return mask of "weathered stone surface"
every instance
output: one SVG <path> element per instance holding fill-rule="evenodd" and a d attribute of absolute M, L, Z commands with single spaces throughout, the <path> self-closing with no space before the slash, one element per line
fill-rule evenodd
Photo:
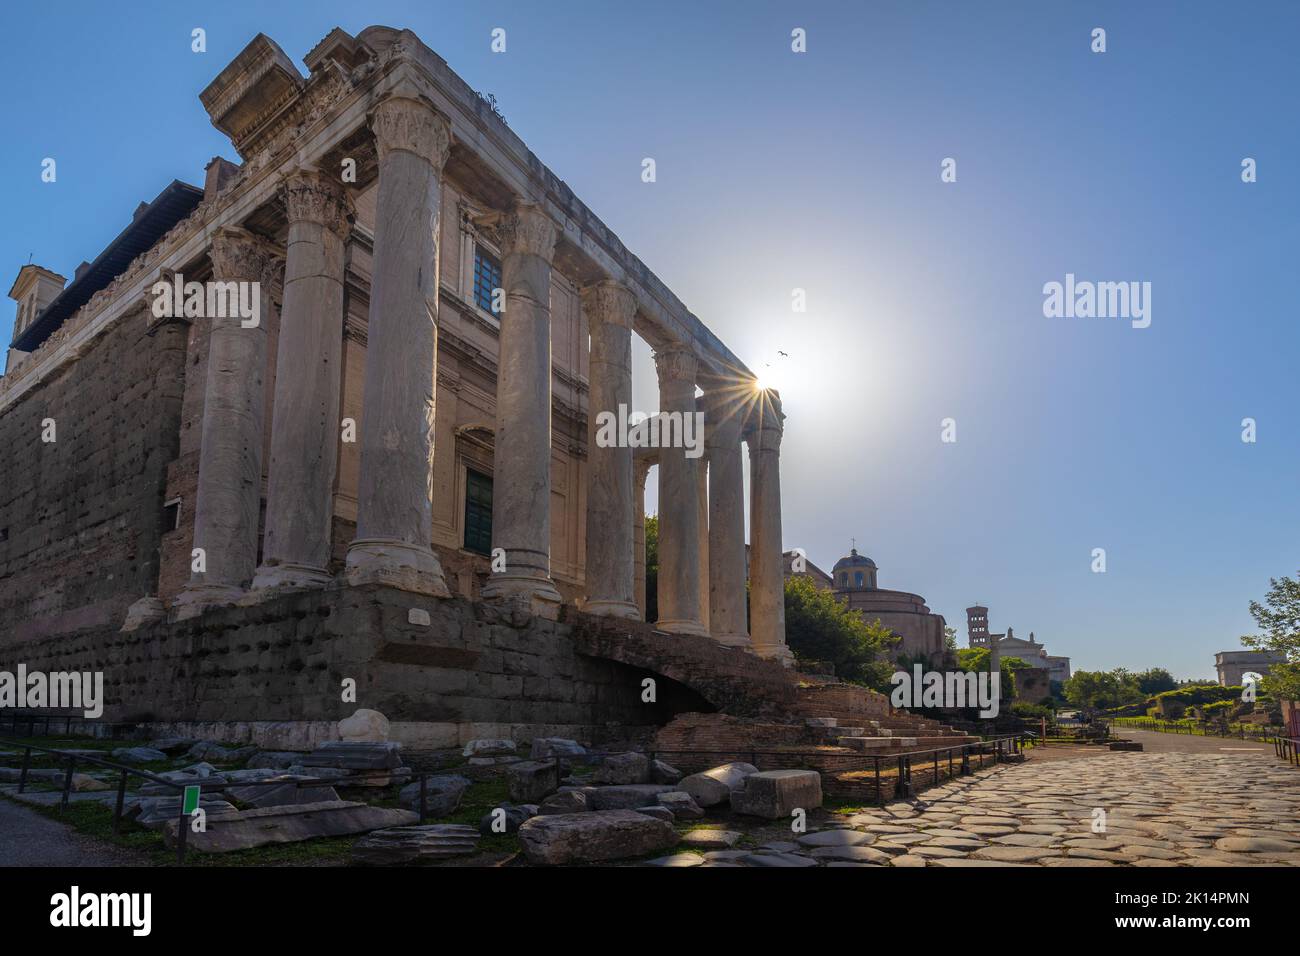
<path fill-rule="evenodd" d="M 161 751 L 169 756 L 177 756 L 187 751 L 196 743 L 194 739 L 178 737 L 167 737 L 150 741 L 148 746 L 153 749 Z"/>
<path fill-rule="evenodd" d="M 744 857 L 739 861 L 746 865 L 755 867 L 776 868 L 802 868 L 818 866 L 818 861 L 810 857 L 787 853 L 754 853 Z"/>
<path fill-rule="evenodd" d="M 701 818 L 705 815 L 705 811 L 699 807 L 692 796 L 684 791 L 670 790 L 657 795 L 656 800 L 658 804 L 670 810 L 677 819 L 696 819 Z"/>
<path fill-rule="evenodd" d="M 644 865 L 650 866 L 676 868 L 701 866 L 706 862 L 705 858 L 691 853 L 680 853 L 647 861 Z"/>
<path fill-rule="evenodd" d="M 549 796 L 540 804 L 539 814 L 560 814 L 586 812 L 592 809 L 587 792 L 581 789 L 574 788 L 560 791 Z"/>
<path fill-rule="evenodd" d="M 227 788 L 224 792 L 226 796 L 254 808 L 260 808 L 339 801 L 339 796 L 332 786 L 299 786 L 290 781 L 314 779 L 309 776 L 286 774 L 276 771 L 269 771 L 278 775 L 273 779 L 285 781 L 280 786 L 246 786 Z"/>
<path fill-rule="evenodd" d="M 360 803 L 339 801 L 239 811 L 214 821 L 210 814 L 206 832 L 188 834 L 187 843 L 190 848 L 202 852 L 226 852 L 277 843 L 295 842 L 308 839 L 368 832 L 372 830 L 411 825 L 417 822 L 415 814 L 407 810 L 373 807 Z M 166 845 L 174 846 L 177 834 L 177 823 L 173 818 L 163 828 Z"/>
<path fill-rule="evenodd" d="M 815 859 L 849 861 L 882 865 L 888 864 L 895 858 L 888 854 L 866 846 L 827 846 L 814 849 L 811 854 Z"/>
<path fill-rule="evenodd" d="M 871 835 L 851 830 L 836 829 L 815 832 L 802 835 L 797 838 L 797 843 L 802 846 L 810 848 L 836 846 L 855 846 L 870 843 L 875 838 Z"/>
<path fill-rule="evenodd" d="M 140 825 L 153 829 L 162 829 L 167 822 L 176 820 L 180 814 L 182 803 L 182 794 L 172 796 L 142 797 L 124 808 L 124 815 L 134 818 Z M 238 812 L 233 805 L 216 793 L 201 793 L 199 807 L 205 812 L 208 824 L 231 817 Z"/>
<path fill-rule="evenodd" d="M 517 749 L 516 741 L 499 738 L 484 738 L 469 741 L 461 752 L 464 757 L 515 756 Z"/>
<path fill-rule="evenodd" d="M 453 774 L 429 776 L 426 782 L 426 810 L 428 815 L 435 818 L 450 815 L 458 808 L 465 792 L 471 785 L 471 781 L 465 777 Z M 420 808 L 420 782 L 416 780 L 402 788 L 399 794 L 399 803 L 404 807 L 418 813 Z"/>
<path fill-rule="evenodd" d="M 605 786 L 590 788 L 587 792 L 590 803 L 597 810 L 633 810 L 638 807 L 656 803 L 659 794 L 675 789 L 668 785 L 640 784 L 632 785 Z"/>
<path fill-rule="evenodd" d="M 1300 851 L 1300 839 L 1296 842 L 1285 841 L 1274 838 L 1260 837 L 1225 837 L 1215 841 L 1214 846 L 1218 850 L 1243 853 L 1286 853 Z"/>
<path fill-rule="evenodd" d="M 164 761 L 168 759 L 168 755 L 162 751 L 154 748 L 140 746 L 142 747 L 119 748 L 112 751 L 112 759 L 120 763 L 137 764 Z"/>
<path fill-rule="evenodd" d="M 510 800 L 525 803 L 539 802 L 559 788 L 559 769 L 556 761 L 525 761 L 512 764 L 506 768 L 505 773 Z"/>
<path fill-rule="evenodd" d="M 670 824 L 630 810 L 612 810 L 573 814 L 536 816 L 519 828 L 518 836 L 528 860 L 535 864 L 551 865 L 601 861 L 636 856 L 670 848 L 678 843 L 678 835 Z"/>
<path fill-rule="evenodd" d="M 306 767 L 309 774 L 316 767 L 343 770 L 357 777 L 350 785 L 376 787 L 388 786 L 393 775 L 383 772 L 401 767 L 400 746 L 397 742 L 328 741 L 311 753 L 302 757 L 298 766 Z"/>
<path fill-rule="evenodd" d="M 750 764 L 741 762 L 733 762 L 685 777 L 675 787 L 690 794 L 701 807 L 709 807 L 729 801 L 732 790 L 740 788 L 748 775 L 758 772 L 756 767 Z"/>
<path fill-rule="evenodd" d="M 390 729 L 390 721 L 379 711 L 361 708 L 354 712 L 351 716 L 339 721 L 338 729 L 341 739 L 346 742 L 383 742 L 388 740 Z"/>
<path fill-rule="evenodd" d="M 524 805 L 516 806 L 507 803 L 490 811 L 480 819 L 479 832 L 484 835 L 499 834 L 514 834 L 524 822 L 538 814 L 540 808 L 536 805 Z"/>
<path fill-rule="evenodd" d="M 388 865 L 434 861 L 454 856 L 469 855 L 476 852 L 480 833 L 471 826 L 451 824 L 397 827 L 374 831 L 359 839 L 352 847 L 352 859 L 360 865 Z"/>
<path fill-rule="evenodd" d="M 730 791 L 730 803 L 734 812 L 771 819 L 786 818 L 796 809 L 810 810 L 822 806 L 821 776 L 816 770 L 779 770 L 752 773 L 745 778 L 743 789 Z"/>
<path fill-rule="evenodd" d="M 201 741 L 189 749 L 188 756 L 198 761 L 213 761 L 225 763 L 236 763 L 244 761 L 256 753 L 257 747 L 230 748 L 211 741 Z"/>
<path fill-rule="evenodd" d="M 650 781 L 650 763 L 648 757 L 644 754 L 633 752 L 610 755 L 604 759 L 593 775 L 593 782 L 600 784 L 618 785 L 631 784 L 643 784 Z"/>

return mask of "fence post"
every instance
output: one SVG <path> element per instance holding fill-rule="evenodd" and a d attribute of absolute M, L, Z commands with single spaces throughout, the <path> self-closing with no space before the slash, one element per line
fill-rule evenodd
<path fill-rule="evenodd" d="M 75 765 L 75 757 L 69 758 L 68 767 L 66 772 L 60 806 L 60 811 L 66 811 L 69 802 Z"/>
<path fill-rule="evenodd" d="M 120 833 L 120 826 L 121 818 L 124 806 L 124 800 L 127 783 L 127 771 L 124 769 L 121 774 L 117 791 L 112 830 L 114 834 Z"/>
<path fill-rule="evenodd" d="M 189 824 L 184 809 L 184 792 L 183 787 L 180 793 L 177 842 L 177 865 L 184 865 L 186 853 Z"/>
<path fill-rule="evenodd" d="M 30 747 L 26 747 L 24 753 L 24 758 L 19 781 L 18 793 L 23 793 L 28 776 L 32 751 Z"/>
<path fill-rule="evenodd" d="M 419 823 L 423 824 L 427 815 L 427 774 L 421 771 L 419 782 Z"/>

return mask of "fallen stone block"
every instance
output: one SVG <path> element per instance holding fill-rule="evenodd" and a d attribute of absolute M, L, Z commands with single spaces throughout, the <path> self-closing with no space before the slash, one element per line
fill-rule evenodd
<path fill-rule="evenodd" d="M 552 794 L 543 800 L 539 808 L 539 814 L 562 814 L 582 812 L 586 812 L 592 809 L 587 793 L 581 788 L 571 788 Z"/>
<path fill-rule="evenodd" d="M 298 766 L 306 768 L 305 772 L 310 773 L 317 767 L 348 771 L 362 779 L 349 781 L 347 786 L 384 787 L 393 782 L 393 776 L 404 777 L 409 776 L 409 771 L 405 774 L 387 774 L 383 771 L 396 771 L 401 767 L 400 744 L 395 742 L 332 741 L 324 743 L 316 750 L 300 759 Z"/>
<path fill-rule="evenodd" d="M 657 803 L 672 812 L 675 818 L 688 819 L 697 819 L 705 816 L 705 811 L 698 805 L 690 794 L 683 791 L 672 790 L 667 792 L 661 793 L 657 797 Z"/>
<path fill-rule="evenodd" d="M 673 813 L 665 807 L 658 805 L 649 806 L 634 808 L 636 812 L 670 823 L 675 822 L 675 817 Z"/>
<path fill-rule="evenodd" d="M 530 755 L 531 759 L 536 760 L 560 756 L 566 756 L 573 757 L 586 755 L 586 749 L 576 741 L 564 738 L 550 738 L 542 737 L 532 739 Z"/>
<path fill-rule="evenodd" d="M 339 734 L 343 742 L 384 742 L 388 740 L 390 729 L 390 722 L 381 712 L 363 708 L 356 710 L 351 716 L 337 722 Z"/>
<path fill-rule="evenodd" d="M 685 777 L 673 788 L 689 793 L 701 807 L 710 807 L 729 801 L 731 791 L 740 788 L 748 775 L 758 772 L 756 767 L 750 764 L 741 762 L 733 762 Z"/>
<path fill-rule="evenodd" d="M 516 741 L 505 739 L 477 739 L 467 742 L 461 754 L 466 757 L 515 756 L 517 749 Z"/>
<path fill-rule="evenodd" d="M 752 773 L 745 778 L 743 789 L 732 791 L 730 795 L 731 808 L 735 812 L 772 820 L 789 817 L 795 809 L 809 810 L 822 806 L 821 776 L 816 770 L 778 770 Z"/>
<path fill-rule="evenodd" d="M 163 751 L 150 747 L 119 748 L 112 751 L 112 759 L 120 763 L 137 764 L 164 761 L 168 760 L 168 755 Z"/>
<path fill-rule="evenodd" d="M 228 852 L 271 844 L 295 842 L 315 838 L 347 835 L 416 824 L 416 815 L 408 810 L 374 807 L 362 803 L 339 801 L 239 811 L 214 821 L 209 814 L 206 832 L 187 834 L 187 845 L 198 852 Z M 162 828 L 167 846 L 175 846 L 178 820 L 172 819 Z"/>
<path fill-rule="evenodd" d="M 484 835 L 515 834 L 522 824 L 538 814 L 539 806 L 530 804 L 517 806 L 509 804 L 505 804 L 490 811 L 481 818 L 478 831 Z"/>
<path fill-rule="evenodd" d="M 638 784 L 595 787 L 586 790 L 590 804 L 598 811 L 614 810 L 633 810 L 638 807 L 656 803 L 659 794 L 675 789 L 669 785 Z"/>
<path fill-rule="evenodd" d="M 529 862 L 541 865 L 593 862 L 631 857 L 664 850 L 678 843 L 678 834 L 670 824 L 631 810 L 613 810 L 563 815 L 537 816 L 527 821 L 517 832 Z"/>
<path fill-rule="evenodd" d="M 262 751 L 249 758 L 245 767 L 252 769 L 260 769 L 265 768 L 287 770 L 299 761 L 305 754 L 294 752 L 272 751 Z"/>
<path fill-rule="evenodd" d="M 426 813 L 432 817 L 442 817 L 452 814 L 458 809 L 464 794 L 473 783 L 462 775 L 446 774 L 427 777 L 426 786 Z M 416 780 L 403 787 L 399 793 L 399 804 L 418 813 L 420 808 L 420 782 Z"/>
<path fill-rule="evenodd" d="M 149 742 L 149 747 L 160 751 L 169 756 L 179 756 L 191 748 L 197 742 L 191 738 L 170 737 L 157 739 Z"/>
<path fill-rule="evenodd" d="M 682 772 L 665 762 L 657 759 L 650 762 L 650 782 L 658 784 L 678 784 L 683 777 Z"/>
<path fill-rule="evenodd" d="M 593 782 L 600 784 L 618 785 L 631 784 L 642 784 L 650 782 L 650 762 L 646 755 L 634 752 L 610 755 L 604 759 L 593 774 Z"/>
<path fill-rule="evenodd" d="M 255 808 L 259 808 L 338 801 L 340 798 L 332 786 L 299 786 L 290 781 L 315 779 L 309 776 L 284 774 L 278 771 L 270 771 L 277 776 L 273 779 L 286 781 L 278 786 L 250 786 L 229 788 L 224 791 L 226 796 Z"/>
<path fill-rule="evenodd" d="M 687 832 L 682 838 L 682 842 L 695 849 L 706 850 L 729 850 L 734 847 L 741 837 L 741 833 L 736 831 L 713 829 L 698 829 Z"/>
<path fill-rule="evenodd" d="M 556 761 L 524 761 L 507 766 L 505 773 L 509 797 L 513 801 L 521 803 L 532 803 L 539 802 L 559 788 L 559 769 Z"/>
<path fill-rule="evenodd" d="M 137 800 L 134 804 L 124 807 L 124 815 L 145 827 L 156 830 L 163 829 L 168 821 L 176 822 L 181 810 L 183 796 L 179 793 L 173 796 L 145 797 Z M 226 819 L 239 812 L 235 806 L 216 793 L 202 793 L 200 797 L 199 808 L 203 810 L 209 825 L 217 820 Z"/>
<path fill-rule="evenodd" d="M 187 755 L 196 760 L 205 761 L 214 761 L 226 763 L 238 763 L 248 759 L 258 751 L 256 747 L 229 748 L 212 741 L 201 741 L 190 748 Z"/>
<path fill-rule="evenodd" d="M 72 778 L 72 792 L 86 792 L 112 789 L 113 785 L 74 771 Z M 28 769 L 28 781 L 62 785 L 66 777 L 66 768 L 64 769 Z M 18 783 L 21 778 L 21 768 L 0 768 L 0 783 Z"/>
<path fill-rule="evenodd" d="M 471 826 L 452 824 L 398 827 L 374 831 L 359 839 L 352 847 L 352 860 L 361 865 L 393 865 L 434 861 L 454 856 L 470 855 L 478 851 L 479 832 Z"/>

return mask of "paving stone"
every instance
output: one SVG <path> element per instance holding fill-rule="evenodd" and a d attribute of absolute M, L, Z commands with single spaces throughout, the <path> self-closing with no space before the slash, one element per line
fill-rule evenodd
<path fill-rule="evenodd" d="M 1217 840 L 1214 845 L 1217 849 L 1229 851 L 1246 853 L 1293 852 L 1300 850 L 1300 846 L 1295 843 L 1266 837 L 1226 837 Z"/>
<path fill-rule="evenodd" d="M 803 835 L 797 838 L 797 843 L 804 847 L 856 846 L 872 842 L 872 835 L 850 830 L 825 830 Z"/>
<path fill-rule="evenodd" d="M 745 857 L 740 861 L 749 866 L 760 867 L 776 867 L 780 868 L 795 867 L 807 867 L 819 865 L 818 861 L 809 857 L 782 853 L 773 853 L 759 854 L 755 853 Z"/>
<path fill-rule="evenodd" d="M 696 829 L 681 835 L 681 842 L 693 848 L 714 850 L 719 849 L 731 849 L 739 840 L 743 834 L 737 831 L 710 829 Z"/>
<path fill-rule="evenodd" d="M 910 854 L 904 854 L 895 856 L 890 859 L 890 865 L 900 867 L 915 868 L 927 866 L 927 860 L 923 857 Z"/>
<path fill-rule="evenodd" d="M 676 868 L 701 866 L 706 862 L 704 858 L 698 855 L 690 853 L 680 853 L 647 861 L 644 865 L 649 866 Z"/>
<path fill-rule="evenodd" d="M 1045 857 L 1062 855 L 1058 851 L 1040 847 L 990 846 L 974 851 L 973 856 L 981 859 L 1003 861 L 1021 862 L 1037 860 Z"/>
<path fill-rule="evenodd" d="M 831 860 L 850 861 L 880 865 L 889 863 L 892 858 L 889 854 L 884 853 L 866 846 L 831 846 L 814 849 L 811 853 L 812 858 Z"/>

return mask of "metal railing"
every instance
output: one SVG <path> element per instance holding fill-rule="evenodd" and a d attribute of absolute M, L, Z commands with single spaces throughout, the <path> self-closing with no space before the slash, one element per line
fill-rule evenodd
<path fill-rule="evenodd" d="M 1276 756 L 1280 759 L 1286 760 L 1291 765 L 1300 767 L 1300 737 L 1276 736 L 1272 740 Z"/>
<path fill-rule="evenodd" d="M 1224 729 L 1221 725 L 1198 723 L 1191 724 L 1180 721 L 1167 721 L 1146 717 L 1116 718 L 1098 718 L 1098 720 L 1122 728 L 1187 735 L 1213 737 L 1223 739 L 1253 740 L 1262 743 L 1272 742 L 1278 735 L 1280 727 L 1266 727 L 1248 730 L 1244 725 L 1238 725 L 1236 731 L 1230 728 Z"/>

